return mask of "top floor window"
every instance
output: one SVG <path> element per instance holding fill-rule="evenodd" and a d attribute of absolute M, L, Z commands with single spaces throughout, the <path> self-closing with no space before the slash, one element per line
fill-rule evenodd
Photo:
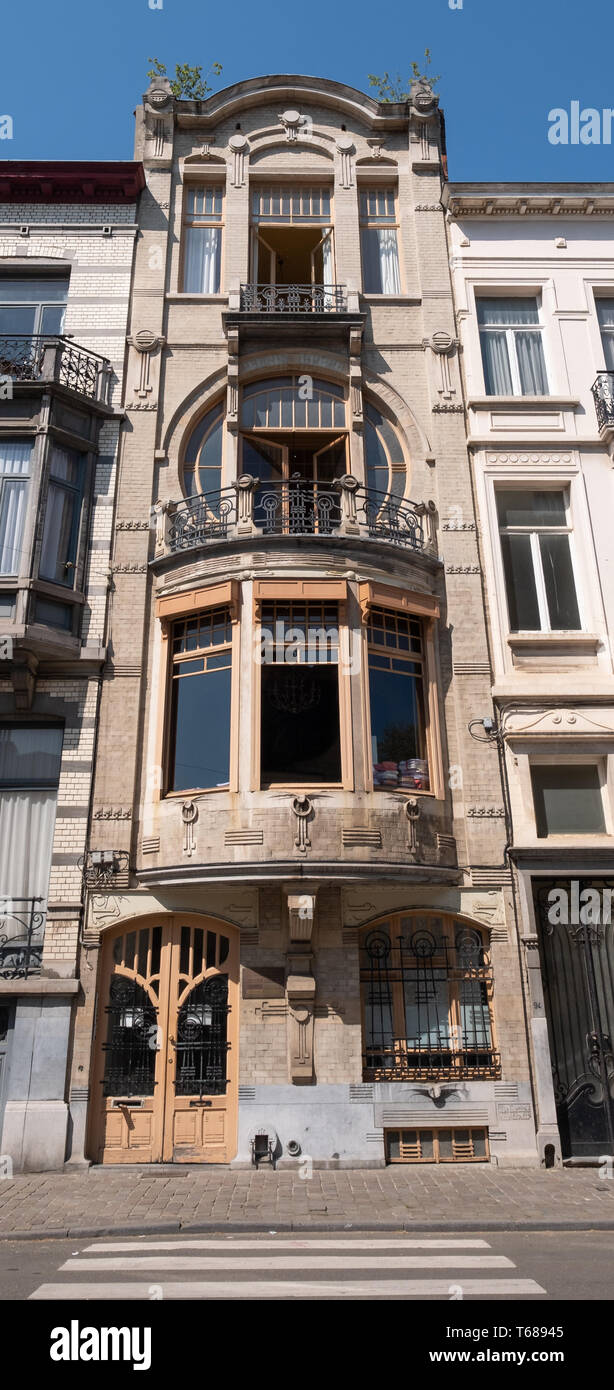
<path fill-rule="evenodd" d="M 223 208 L 223 190 L 221 186 L 191 187 L 186 190 L 184 226 L 184 261 L 183 288 L 185 292 L 199 294 L 216 294 L 220 291 Z"/>
<path fill-rule="evenodd" d="M 291 186 L 282 184 L 255 187 L 252 194 L 252 279 L 255 284 L 284 287 L 332 286 L 334 280 L 332 212 L 331 189 L 325 186 Z M 314 308 L 333 307 L 316 301 Z"/>
<path fill-rule="evenodd" d="M 0 277 L 0 337 L 15 336 L 60 335 L 63 329 L 69 281 L 67 277 L 59 278 L 10 278 Z"/>
<path fill-rule="evenodd" d="M 389 295 L 400 294 L 401 287 L 397 232 L 398 222 L 397 218 L 396 197 L 394 189 L 373 187 L 360 190 L 360 226 L 363 279 L 363 289 L 365 293 Z"/>
<path fill-rule="evenodd" d="M 538 302 L 535 297 L 480 297 L 477 302 L 478 317 L 486 393 L 495 396 L 542 396 L 549 395 Z"/>
<path fill-rule="evenodd" d="M 596 301 L 596 305 L 606 370 L 614 371 L 614 298 L 603 298 Z"/>

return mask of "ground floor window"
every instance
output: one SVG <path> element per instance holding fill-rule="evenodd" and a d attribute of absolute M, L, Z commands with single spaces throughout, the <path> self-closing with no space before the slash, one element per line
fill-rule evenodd
<path fill-rule="evenodd" d="M 361 943 L 360 958 L 364 1042 L 363 1061 L 365 1080 L 409 1080 L 460 1077 L 467 1079 L 500 1076 L 500 1060 L 495 1048 L 492 1012 L 493 976 L 487 944 L 483 931 L 444 914 L 397 915 L 365 930 Z"/>
<path fill-rule="evenodd" d="M 489 1159 L 488 1131 L 483 1128 L 449 1129 L 401 1129 L 385 1131 L 386 1160 L 390 1163 L 414 1163 L 483 1162 Z"/>

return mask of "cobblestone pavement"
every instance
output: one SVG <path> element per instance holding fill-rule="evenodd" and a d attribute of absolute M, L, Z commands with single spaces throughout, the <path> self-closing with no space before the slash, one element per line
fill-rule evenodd
<path fill-rule="evenodd" d="M 398 1166 L 375 1170 L 315 1170 L 311 1179 L 302 1179 L 297 1172 L 249 1171 L 184 1166 L 172 1168 L 101 1169 L 16 1176 L 0 1180 L 0 1236 L 56 1234 L 85 1235 L 113 1232 L 132 1233 L 186 1229 L 241 1229 L 342 1228 L 350 1224 L 362 1229 L 489 1228 L 516 1229 L 614 1228 L 614 1178 L 601 1177 L 598 1169 L 540 1171 L 532 1169 L 505 1170 L 478 1166 L 451 1169 Z"/>

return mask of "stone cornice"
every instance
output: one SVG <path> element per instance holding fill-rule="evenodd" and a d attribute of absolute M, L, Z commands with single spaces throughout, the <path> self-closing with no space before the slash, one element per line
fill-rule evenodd
<path fill-rule="evenodd" d="M 125 204 L 135 202 L 140 192 L 146 185 L 143 165 L 137 161 L 1 161 L 0 166 L 0 203 L 77 204 Z"/>
<path fill-rule="evenodd" d="M 614 215 L 614 183 L 592 184 L 571 184 L 529 183 L 524 184 L 448 183 L 444 187 L 441 200 L 451 219 L 458 216 L 569 216 Z"/>

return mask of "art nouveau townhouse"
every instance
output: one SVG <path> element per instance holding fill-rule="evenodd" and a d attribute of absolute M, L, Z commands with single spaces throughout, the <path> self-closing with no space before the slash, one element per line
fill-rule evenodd
<path fill-rule="evenodd" d="M 614 1152 L 614 950 L 611 904 L 614 877 L 614 682 L 612 660 L 614 581 L 612 558 L 614 396 L 614 186 L 450 184 L 445 190 L 459 335 L 462 341 L 468 417 L 469 456 L 477 501 L 480 556 L 488 605 L 496 723 L 485 758 L 504 754 L 512 858 L 517 872 L 519 931 L 530 982 L 529 1010 L 540 1152 L 550 1159 L 585 1160 Z"/>
<path fill-rule="evenodd" d="M 0 170 L 0 1172 L 61 1167 L 68 1138 L 67 1074 L 71 1017 L 79 991 L 77 970 L 96 721 L 106 652 L 106 612 L 122 379 L 137 201 L 144 177 L 136 163 L 5 163 Z"/>
<path fill-rule="evenodd" d="M 431 89 L 415 85 L 410 103 L 386 105 L 334 81 L 281 75 L 246 81 L 199 102 L 175 100 L 165 79 L 154 79 L 138 112 L 136 150 L 148 180 L 139 211 L 114 549 L 109 678 L 103 684 L 84 938 L 71 1080 L 72 1163 L 221 1162 L 341 1165 L 457 1161 L 537 1163 L 521 972 L 505 847 L 506 827 L 498 758 L 483 743 L 492 722 L 491 683 L 441 191 L 444 171 L 443 121 Z"/>

